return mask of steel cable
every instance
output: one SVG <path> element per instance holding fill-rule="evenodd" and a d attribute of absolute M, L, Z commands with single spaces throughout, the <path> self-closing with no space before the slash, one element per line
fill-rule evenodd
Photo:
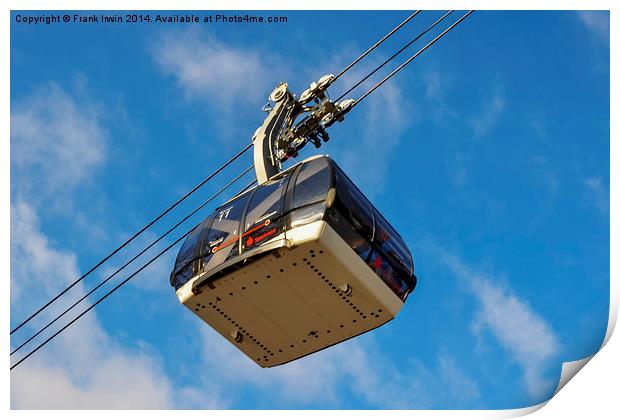
<path fill-rule="evenodd" d="M 168 235 L 183 223 L 203 208 L 228 188 L 255 167 L 252 165 L 210 197 L 203 203 L 187 215 L 180 221 L 162 235 L 152 242 L 144 249 L 109 276 L 98 284 L 92 289 L 60 314 L 50 321 L 29 338 L 13 350 L 11 351 L 10 355 L 12 355 L 29 343 L 57 321 L 84 300 L 114 277 L 125 268 L 145 253 L 151 248 Z M 243 189 L 246 189 L 254 183 L 247 185 L 249 186 Z"/>
<path fill-rule="evenodd" d="M 252 147 L 253 143 L 250 143 L 202 181 L 191 190 L 179 199 L 154 219 L 147 224 L 113 251 L 95 265 L 79 278 L 72 283 L 41 307 L 10 331 L 10 335 L 16 332 L 67 292 L 77 284 L 84 279 L 135 239 L 177 206 L 205 184 L 211 179 L 232 163 L 246 152 Z"/>
<path fill-rule="evenodd" d="M 368 49 L 335 76 L 331 83 L 333 83 L 356 64 L 371 52 L 389 38 L 396 32 L 417 15 L 422 11 L 418 10 L 404 20 L 381 39 Z"/>
<path fill-rule="evenodd" d="M 392 60 L 427 33 L 452 13 L 454 11 L 448 11 L 425 30 L 419 34 L 413 39 L 372 71 L 369 73 L 336 99 L 334 102 L 338 102 L 344 97 L 365 81 Z"/>
<path fill-rule="evenodd" d="M 56 332 L 27 354 L 10 367 L 10 370 L 12 370 L 23 362 L 56 337 L 74 323 L 104 300 L 134 277 L 178 243 L 191 233 L 199 224 L 197 224 L 180 237 L 133 273 L 128 277 L 108 292 L 78 315 Z"/>
<path fill-rule="evenodd" d="M 358 99 L 355 102 L 348 110 L 349 111 L 356 106 L 379 87 L 419 56 L 437 41 L 447 34 L 450 31 L 459 24 L 466 18 L 471 15 L 475 11 L 470 10 L 436 37 L 403 63 L 386 76 L 379 82 L 367 91 Z"/>

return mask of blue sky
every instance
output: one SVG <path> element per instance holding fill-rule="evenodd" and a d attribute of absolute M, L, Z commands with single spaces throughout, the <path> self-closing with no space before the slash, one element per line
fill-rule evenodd
<path fill-rule="evenodd" d="M 167 277 L 175 254 L 168 255 L 11 373 L 11 407 L 274 408 L 517 408 L 548 400 L 557 385 L 562 362 L 586 357 L 598 349 L 606 331 L 609 299 L 609 15 L 604 12 L 477 12 L 330 130 L 332 140 L 318 152 L 330 154 L 401 233 L 412 250 L 419 284 L 396 319 L 383 327 L 338 346 L 278 368 L 262 370 L 178 303 Z M 11 312 L 13 325 L 69 283 L 247 143 L 265 116 L 260 110 L 273 86 L 285 79 L 297 94 L 325 73 L 335 73 L 407 15 L 403 12 L 268 12 L 261 15 L 287 15 L 288 23 L 265 25 L 24 25 L 11 22 Z M 74 299 L 203 200 L 250 163 L 251 155 L 204 189 L 67 297 Z M 335 96 L 441 14 L 437 11 L 424 13 L 329 90 Z M 11 337 L 14 347 L 33 329 Z M 301 156 L 317 153 L 310 145 Z"/>

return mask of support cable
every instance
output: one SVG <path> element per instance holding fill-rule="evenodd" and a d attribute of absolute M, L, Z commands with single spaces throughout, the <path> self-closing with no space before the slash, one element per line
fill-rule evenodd
<path fill-rule="evenodd" d="M 215 171 L 208 176 L 191 190 L 179 199 L 154 219 L 147 224 L 113 251 L 95 265 L 79 278 L 68 286 L 53 298 L 33 313 L 18 325 L 10 331 L 10 335 L 16 332 L 63 295 L 81 281 L 93 272 L 136 238 L 191 195 L 224 169 L 245 153 L 252 147 L 253 143 L 250 143 L 221 166 Z"/>
<path fill-rule="evenodd" d="M 446 13 L 437 20 L 430 26 L 418 35 L 403 47 L 386 60 L 345 92 L 337 98 L 334 102 L 338 102 L 374 74 L 392 60 L 402 53 L 406 49 L 417 41 L 452 13 L 452 10 Z"/>
<path fill-rule="evenodd" d="M 236 177 L 204 202 L 166 232 L 148 245 L 148 246 L 101 282 L 95 287 L 64 311 L 48 323 L 20 345 L 18 347 L 11 351 L 10 355 L 12 355 L 18 351 L 38 336 L 62 317 L 101 287 L 120 272 L 168 235 L 183 223 L 203 208 L 233 184 L 253 169 L 255 165 L 252 165 Z M 247 186 L 250 187 L 253 183 Z"/>
<path fill-rule="evenodd" d="M 134 277 L 169 250 L 190 234 L 199 224 L 197 224 L 177 239 L 163 250 L 120 283 L 87 308 L 56 332 L 23 357 L 10 367 L 10 370 L 12 370 L 35 353 L 65 330 L 83 316 L 121 287 Z"/>
<path fill-rule="evenodd" d="M 335 76 L 331 83 L 333 83 L 356 64 L 376 48 L 389 38 L 402 27 L 422 11 L 418 10 L 412 14 L 404 20 L 381 39 L 372 46 L 346 67 Z"/>
<path fill-rule="evenodd" d="M 399 66 L 389 74 L 367 91 L 358 99 L 355 102 L 349 109 L 350 110 L 356 106 L 379 87 L 401 70 L 425 51 L 437 41 L 447 34 L 451 30 L 459 24 L 466 18 L 471 15 L 475 11 L 470 10 L 450 26 L 426 45 L 415 53 L 415 54 Z"/>

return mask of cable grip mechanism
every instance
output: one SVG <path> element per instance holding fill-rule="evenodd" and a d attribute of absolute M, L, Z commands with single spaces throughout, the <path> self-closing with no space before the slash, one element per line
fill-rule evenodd
<path fill-rule="evenodd" d="M 311 83 L 298 99 L 289 91 L 287 82 L 281 82 L 271 93 L 268 98 L 270 102 L 262 108 L 268 114 L 263 123 L 256 131 L 253 136 L 255 169 L 258 183 L 262 184 L 281 171 L 282 163 L 291 157 L 296 157 L 300 149 L 310 142 L 318 148 L 323 142 L 327 142 L 329 138 L 326 128 L 337 122 L 343 121 L 345 115 L 352 107 L 355 101 L 350 99 L 335 103 L 329 99 L 327 89 L 334 80 L 334 75 L 328 74 Z"/>

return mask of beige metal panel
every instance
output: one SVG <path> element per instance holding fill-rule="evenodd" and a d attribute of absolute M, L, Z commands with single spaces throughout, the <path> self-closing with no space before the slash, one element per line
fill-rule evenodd
<path fill-rule="evenodd" d="M 297 291 L 315 307 L 330 313 L 328 318 L 335 329 L 346 337 L 351 337 L 379 326 L 393 318 L 402 307 L 403 303 L 331 227 L 321 220 L 306 226 L 288 231 L 287 235 L 290 242 L 295 243 L 305 242 L 303 246 L 293 249 L 288 259 L 299 262 L 300 271 L 306 270 L 305 277 L 316 281 L 294 282 Z M 299 239 L 307 236 L 307 232 L 320 232 L 314 242 Z M 334 308 L 332 303 L 335 296 L 339 301 Z"/>
<path fill-rule="evenodd" d="M 315 350 L 360 334 L 381 325 L 393 318 L 389 311 L 365 294 L 361 286 L 347 271 L 339 261 L 326 253 L 318 242 L 294 249 L 285 253 L 285 257 L 292 267 L 290 271 L 291 275 L 286 278 L 286 284 L 300 296 L 330 325 L 323 329 L 315 327 L 309 328 L 305 336 L 315 339 L 310 341 L 315 344 Z M 342 291 L 347 284 L 351 294 Z"/>
<path fill-rule="evenodd" d="M 330 256 L 335 256 L 339 263 L 338 267 L 346 268 L 345 272 L 354 279 L 363 290 L 362 296 L 369 296 L 371 301 L 377 300 L 390 311 L 393 317 L 399 312 L 403 303 L 382 280 L 378 277 L 374 271 L 363 262 L 345 241 L 325 221 L 318 221 L 286 232 L 287 239 L 293 246 L 317 241 Z M 344 284 L 341 280 L 336 286 Z"/>
<path fill-rule="evenodd" d="M 324 221 L 319 221 L 300 226 L 289 230 L 284 233 L 288 242 L 288 247 L 291 248 L 318 241 L 327 225 Z"/>
<path fill-rule="evenodd" d="M 320 239 L 320 243 L 330 255 L 338 255 L 341 260 L 346 263 L 347 268 L 351 274 L 360 284 L 368 295 L 372 296 L 372 300 L 378 302 L 389 310 L 394 317 L 403 306 L 403 302 L 394 293 L 376 274 L 367 264 L 363 262 L 341 237 L 325 222 L 316 222 L 325 224 L 324 232 Z"/>
<path fill-rule="evenodd" d="M 261 366 L 268 367 L 282 364 L 330 346 L 375 328 L 391 320 L 402 306 L 401 301 L 325 222 L 316 222 L 310 225 L 291 230 L 286 234 L 298 245 L 289 249 L 284 247 L 244 267 L 213 282 L 210 287 L 204 287 L 201 294 L 194 296 L 190 289 L 200 276 L 177 291 L 180 300 L 229 341 Z M 242 337 L 241 342 L 234 340 L 237 329 Z"/>
<path fill-rule="evenodd" d="M 288 270 L 284 268 L 287 261 L 284 257 L 277 258 L 270 255 L 251 265 L 252 275 L 246 277 L 243 281 L 235 283 L 236 288 L 240 286 L 242 295 L 267 317 L 277 328 L 267 332 L 269 339 L 277 340 L 282 347 L 302 349 L 302 353 L 306 354 L 311 351 L 306 346 L 306 325 L 312 325 L 318 328 L 324 329 L 328 326 L 321 318 L 314 308 L 310 306 L 297 294 L 282 282 L 282 278 L 288 276 Z M 284 337 L 275 337 L 283 330 L 287 337 L 291 337 L 293 341 L 284 341 Z M 307 281 L 305 278 L 300 281 Z"/>
<path fill-rule="evenodd" d="M 226 339 L 242 351 L 253 360 L 263 366 L 280 364 L 303 355 L 305 351 L 288 347 L 282 348 L 284 343 L 295 343 L 292 339 L 283 331 L 255 305 L 247 299 L 242 293 L 248 290 L 246 285 L 250 283 L 256 288 L 266 288 L 262 284 L 254 285 L 248 272 L 244 271 L 216 280 L 212 285 L 214 289 L 208 287 L 200 294 L 191 298 L 186 302 L 186 306 L 192 310 Z M 240 334 L 241 341 L 235 341 L 235 330 Z"/>

